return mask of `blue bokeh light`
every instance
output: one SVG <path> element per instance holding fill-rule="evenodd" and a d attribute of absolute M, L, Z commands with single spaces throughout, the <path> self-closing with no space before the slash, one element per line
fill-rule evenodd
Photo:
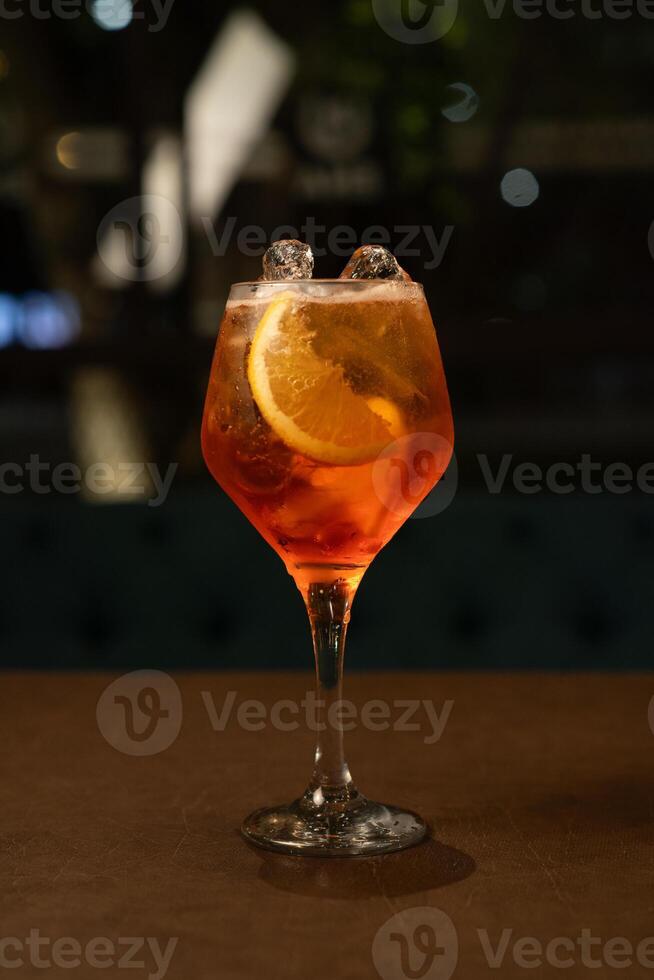
<path fill-rule="evenodd" d="M 5 348 L 14 342 L 15 338 L 20 310 L 20 305 L 17 299 L 9 294 L 4 293 L 0 293 L 0 348 Z"/>
<path fill-rule="evenodd" d="M 26 347 L 33 349 L 55 349 L 67 346 L 79 336 L 81 322 L 79 305 L 73 296 L 63 291 L 52 293 L 33 292 L 26 294 L 18 308 L 18 314 L 16 318 L 15 333 L 16 339 Z"/>
<path fill-rule="evenodd" d="M 107 31 L 116 31 L 124 29 L 132 22 L 134 12 L 132 0 L 93 0 L 90 9 L 91 15 L 98 26 Z"/>

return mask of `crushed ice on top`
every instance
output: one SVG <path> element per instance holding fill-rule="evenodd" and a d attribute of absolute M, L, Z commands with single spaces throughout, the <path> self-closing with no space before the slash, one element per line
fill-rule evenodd
<path fill-rule="evenodd" d="M 263 280 L 271 282 L 278 281 L 307 280 L 312 278 L 314 263 L 313 253 L 309 245 L 296 240 L 281 240 L 273 243 L 266 252 L 263 258 Z"/>

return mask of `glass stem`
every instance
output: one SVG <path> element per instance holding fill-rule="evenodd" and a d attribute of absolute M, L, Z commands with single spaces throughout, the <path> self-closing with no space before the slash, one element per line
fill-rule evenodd
<path fill-rule="evenodd" d="M 358 795 L 353 783 L 344 754 L 341 715 L 336 703 L 342 700 L 343 665 L 346 635 L 352 601 L 357 587 L 349 583 L 342 577 L 331 583 L 313 583 L 308 586 L 305 598 L 311 625 L 316 665 L 316 702 L 315 718 L 317 734 L 313 776 L 304 801 L 313 806 L 344 805 Z"/>

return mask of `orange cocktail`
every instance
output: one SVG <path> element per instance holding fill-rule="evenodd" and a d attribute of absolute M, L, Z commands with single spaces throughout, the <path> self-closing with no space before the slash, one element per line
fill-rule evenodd
<path fill-rule="evenodd" d="M 420 284 L 401 282 L 312 282 L 236 285 L 227 306 L 210 378 L 202 436 L 204 453 L 210 472 L 280 555 L 301 587 L 347 565 L 360 574 L 442 475 L 448 463 L 453 437 L 449 400 L 433 324 Z M 434 434 L 430 453 L 424 450 L 425 435 Z"/>

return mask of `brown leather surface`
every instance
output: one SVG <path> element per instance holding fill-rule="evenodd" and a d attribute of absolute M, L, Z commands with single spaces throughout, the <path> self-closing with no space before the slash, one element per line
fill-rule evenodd
<path fill-rule="evenodd" d="M 395 912 L 433 906 L 449 915 L 458 935 L 459 953 L 454 978 L 654 976 L 654 969 L 635 961 L 626 969 L 584 966 L 577 951 L 575 967 L 521 967 L 512 956 L 513 942 L 531 936 L 544 945 L 558 936 L 576 940 L 585 928 L 603 942 L 623 936 L 634 945 L 654 933 L 654 739 L 648 723 L 648 704 L 654 692 L 654 676 L 584 676 L 409 674 L 349 676 L 345 693 L 360 705 L 368 699 L 432 699 L 439 711 L 446 698 L 455 701 L 441 740 L 425 745 L 430 730 L 372 732 L 360 726 L 347 736 L 349 762 L 359 788 L 374 799 L 413 807 L 433 824 L 434 839 L 412 850 L 379 858 L 324 860 L 278 856 L 247 847 L 236 832 L 241 818 L 256 806 L 289 801 L 303 789 L 310 770 L 312 735 L 302 728 L 294 732 L 242 730 L 233 717 L 223 732 L 213 730 L 200 692 L 210 691 L 218 710 L 227 691 L 236 691 L 236 700 L 301 698 L 311 685 L 310 675 L 240 674 L 177 676 L 184 704 L 180 735 L 165 752 L 141 758 L 120 753 L 103 738 L 96 722 L 96 703 L 112 678 L 104 675 L 4 675 L 1 686 L 0 719 L 3 753 L 0 818 L 2 905 L 0 936 L 25 939 L 34 928 L 50 940 L 72 936 L 82 945 L 94 938 L 156 937 L 164 947 L 170 937 L 179 937 L 166 976 L 172 980 L 214 978 L 343 980 L 379 977 L 371 956 L 375 934 Z M 156 970 L 150 956 L 144 969 L 52 968 L 47 972 L 27 962 L 6 976 L 144 977 Z M 513 930 L 502 968 L 489 967 L 478 930 L 486 930 L 494 948 L 508 929 Z M 421 973 L 422 957 L 412 948 L 412 975 L 443 980 L 446 966 Z M 383 954 L 391 961 L 401 946 L 396 938 Z M 414 942 L 411 912 L 406 942 Z M 407 976 L 398 966 L 389 976 Z"/>

